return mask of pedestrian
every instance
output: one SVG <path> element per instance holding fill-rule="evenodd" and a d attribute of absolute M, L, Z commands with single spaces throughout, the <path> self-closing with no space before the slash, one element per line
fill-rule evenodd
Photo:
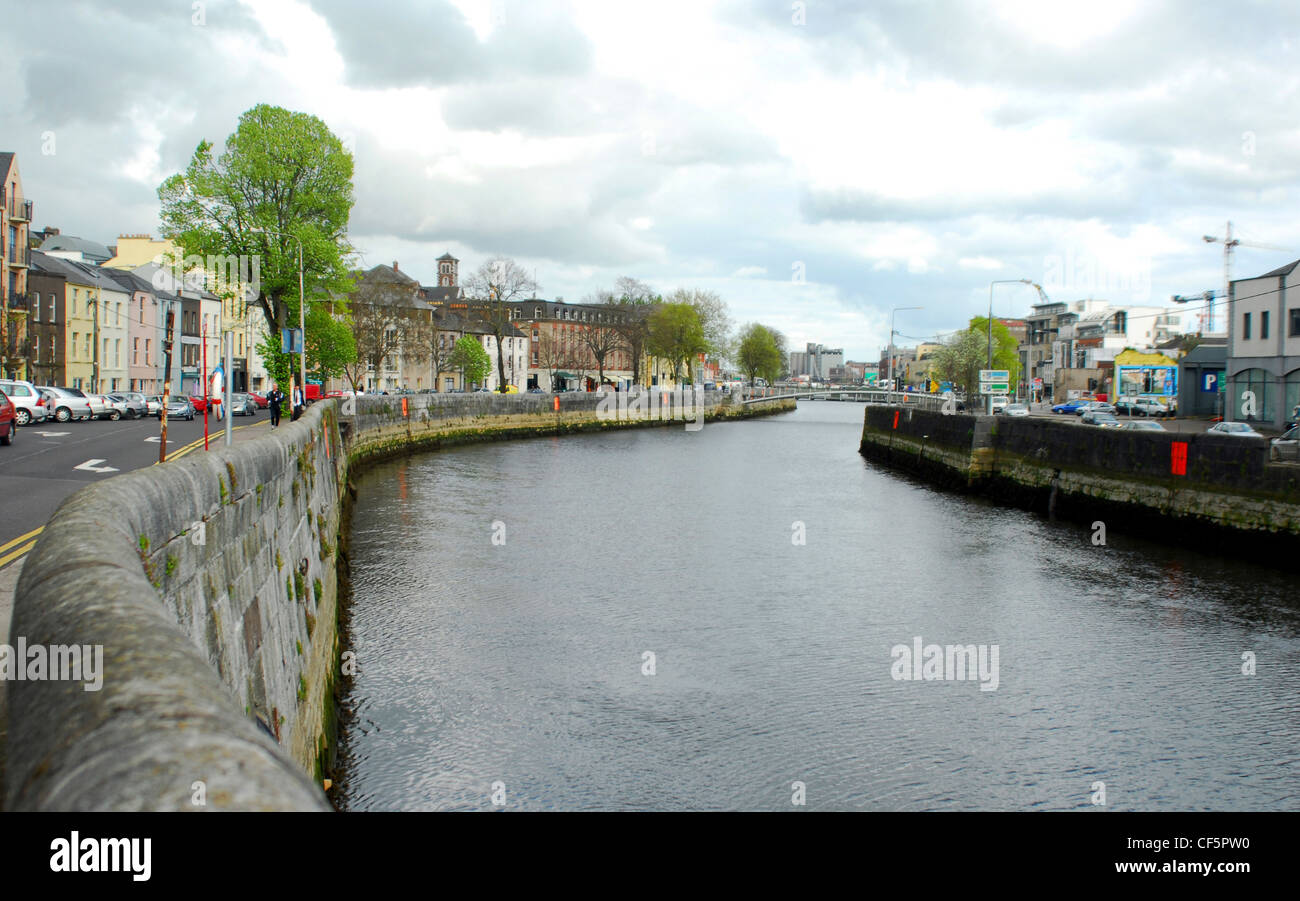
<path fill-rule="evenodd" d="M 292 400 L 291 421 L 296 421 L 301 415 L 305 405 L 302 385 L 296 381 L 292 390 Z"/>
<path fill-rule="evenodd" d="M 273 382 L 267 396 L 268 405 L 271 417 L 271 424 L 273 428 L 278 427 L 281 413 L 281 404 L 284 398 L 283 394 L 279 390 L 277 384 Z"/>

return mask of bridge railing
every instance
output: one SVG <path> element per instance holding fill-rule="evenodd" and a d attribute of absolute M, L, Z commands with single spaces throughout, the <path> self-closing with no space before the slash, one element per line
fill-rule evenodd
<path fill-rule="evenodd" d="M 776 398 L 812 399 L 817 398 L 906 406 L 914 406 L 919 409 L 941 411 L 945 400 L 943 395 L 912 392 L 852 388 L 830 389 L 794 389 L 778 388 L 746 388 L 739 391 L 741 403 L 748 404 Z"/>

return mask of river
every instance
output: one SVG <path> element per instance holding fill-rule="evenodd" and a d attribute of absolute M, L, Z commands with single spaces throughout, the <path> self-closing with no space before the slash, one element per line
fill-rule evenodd
<path fill-rule="evenodd" d="M 801 402 L 797 412 L 749 421 L 475 445 L 381 464 L 360 476 L 351 533 L 352 597 L 349 645 L 358 666 L 345 706 L 339 777 L 340 806 L 349 810 L 614 809 L 693 810 L 741 809 L 960 810 L 1262 810 L 1300 807 L 1300 603 L 1292 576 L 1254 564 L 1151 542 L 1110 522 L 1103 547 L 1090 528 L 939 491 L 869 463 L 856 453 L 864 408 L 854 403 Z M 903 654 L 933 644 L 944 652 L 928 671 Z M 986 666 L 967 669 L 948 646 L 973 647 Z"/>

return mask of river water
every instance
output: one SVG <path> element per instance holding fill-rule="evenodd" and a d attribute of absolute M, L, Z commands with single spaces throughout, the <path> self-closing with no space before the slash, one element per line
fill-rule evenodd
<path fill-rule="evenodd" d="M 353 591 L 350 645 L 358 670 L 346 703 L 339 796 L 345 810 L 394 810 L 572 809 L 792 809 L 929 810 L 1117 809 L 1126 810 L 1243 810 L 1300 808 L 1300 606 L 1293 575 L 1124 535 L 1112 522 L 1100 547 L 1089 528 L 942 492 L 869 463 L 856 453 L 864 408 L 852 403 L 801 402 L 797 412 L 742 422 L 476 445 L 379 465 L 360 478 L 351 538 Z M 948 647 L 974 645 L 986 667 L 966 669 Z M 941 646 L 928 671 L 902 653 L 933 644 Z"/>

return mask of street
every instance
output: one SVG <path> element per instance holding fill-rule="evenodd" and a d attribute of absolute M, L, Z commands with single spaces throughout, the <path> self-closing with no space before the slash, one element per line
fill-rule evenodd
<path fill-rule="evenodd" d="M 63 500 L 85 484 L 157 463 L 159 450 L 159 420 L 150 418 L 135 420 L 72 422 L 62 423 L 50 421 L 19 428 L 11 447 L 0 447 L 0 521 L 0 568 L 10 565 L 28 551 L 44 525 Z M 201 415 L 192 422 L 168 419 L 168 460 L 183 455 L 197 439 L 202 448 L 203 422 Z M 269 417 L 264 411 L 259 417 L 235 417 L 234 427 L 269 426 Z M 210 442 L 220 444 L 224 425 L 214 418 L 209 421 Z"/>

